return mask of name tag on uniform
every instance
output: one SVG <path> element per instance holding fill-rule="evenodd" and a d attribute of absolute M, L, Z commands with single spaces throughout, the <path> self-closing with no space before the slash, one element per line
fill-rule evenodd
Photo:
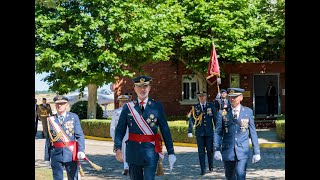
<path fill-rule="evenodd" d="M 134 116 L 130 113 L 128 113 L 128 116 Z"/>

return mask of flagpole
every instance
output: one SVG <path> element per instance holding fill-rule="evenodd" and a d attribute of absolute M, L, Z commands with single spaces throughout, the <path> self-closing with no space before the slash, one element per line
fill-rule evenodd
<path fill-rule="evenodd" d="M 219 76 L 216 81 L 217 85 L 217 93 L 221 92 L 220 91 L 218 79 L 219 78 L 221 77 Z M 213 36 L 211 36 L 212 38 L 212 45 L 214 48 L 215 49 L 214 43 Z M 221 108 L 221 102 L 220 104 L 220 110 Z"/>

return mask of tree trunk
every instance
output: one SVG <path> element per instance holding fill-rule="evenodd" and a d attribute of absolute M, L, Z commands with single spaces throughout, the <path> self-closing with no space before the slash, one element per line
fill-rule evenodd
<path fill-rule="evenodd" d="M 90 119 L 96 119 L 97 100 L 97 88 L 98 88 L 96 84 L 89 84 L 88 87 L 88 101 L 87 118 Z"/>
<path fill-rule="evenodd" d="M 196 70 L 192 69 L 192 70 L 196 75 L 197 80 L 199 85 L 199 91 L 207 91 L 207 85 L 206 76 L 200 72 Z M 187 65 L 187 63 L 184 59 L 180 58 L 180 60 L 183 64 Z"/>

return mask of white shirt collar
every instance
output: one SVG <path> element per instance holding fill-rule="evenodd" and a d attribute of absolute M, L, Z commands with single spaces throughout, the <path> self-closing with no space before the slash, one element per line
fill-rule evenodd
<path fill-rule="evenodd" d="M 146 98 L 145 98 L 143 102 L 144 102 L 143 106 L 145 107 L 148 101 L 148 97 Z M 140 104 L 141 100 L 138 98 L 138 102 L 140 106 Z"/>
<path fill-rule="evenodd" d="M 200 101 L 200 105 L 202 106 L 202 105 L 206 106 L 206 102 L 205 101 L 203 105 Z"/>
<path fill-rule="evenodd" d="M 63 116 L 65 119 L 66 115 L 66 110 L 65 112 L 60 115 L 61 114 L 56 114 L 59 116 Z"/>
<path fill-rule="evenodd" d="M 237 110 L 237 112 L 240 112 L 241 106 L 241 104 L 238 105 L 238 106 L 234 108 L 232 107 L 231 106 L 232 110 L 232 111 Z"/>

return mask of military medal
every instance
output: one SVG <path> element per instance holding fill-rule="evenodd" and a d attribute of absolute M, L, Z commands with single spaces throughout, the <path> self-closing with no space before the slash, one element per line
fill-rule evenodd
<path fill-rule="evenodd" d="M 149 118 L 146 120 L 148 124 L 149 122 L 150 124 L 151 120 Z"/>
<path fill-rule="evenodd" d="M 207 108 L 207 113 L 208 115 L 212 115 L 212 111 L 211 108 Z"/>
<path fill-rule="evenodd" d="M 152 127 L 156 124 L 153 122 L 149 125 Z"/>
<path fill-rule="evenodd" d="M 240 122 L 240 127 L 243 133 L 247 131 L 246 130 L 248 127 L 249 119 L 241 119 Z"/>
<path fill-rule="evenodd" d="M 227 113 L 225 109 L 223 109 L 222 114 L 222 116 L 225 116 Z"/>
<path fill-rule="evenodd" d="M 228 133 L 228 129 L 227 126 L 228 118 L 227 120 L 226 116 L 222 116 L 225 126 L 225 132 Z"/>

